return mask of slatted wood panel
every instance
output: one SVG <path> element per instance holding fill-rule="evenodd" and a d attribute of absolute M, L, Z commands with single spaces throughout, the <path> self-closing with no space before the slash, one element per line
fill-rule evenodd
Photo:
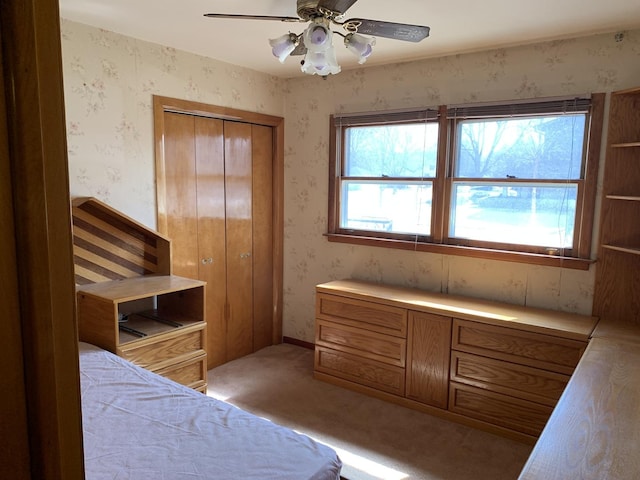
<path fill-rule="evenodd" d="M 73 200 L 72 208 L 75 278 L 75 283 L 79 285 L 115 280 L 153 274 L 170 274 L 170 241 L 160 234 L 135 221 L 94 198 L 79 198 Z"/>

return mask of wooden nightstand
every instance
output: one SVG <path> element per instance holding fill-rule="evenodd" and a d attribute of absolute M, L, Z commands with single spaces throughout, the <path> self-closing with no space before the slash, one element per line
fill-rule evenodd
<path fill-rule="evenodd" d="M 77 288 L 79 339 L 110 351 L 134 363 L 199 391 L 206 391 L 206 324 L 204 320 L 204 282 L 175 276 L 160 275 L 139 277 L 85 285 Z"/>

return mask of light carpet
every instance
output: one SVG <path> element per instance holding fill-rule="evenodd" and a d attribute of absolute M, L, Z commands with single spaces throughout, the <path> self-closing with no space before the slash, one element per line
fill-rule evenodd
<path fill-rule="evenodd" d="M 531 446 L 435 417 L 313 379 L 313 350 L 289 344 L 280 344 L 263 349 L 255 353 L 215 368 L 208 372 L 208 395 L 222 399 L 243 409 L 309 436 L 334 448 L 344 463 L 342 475 L 349 480 L 487 480 L 516 479 L 531 451 Z"/>

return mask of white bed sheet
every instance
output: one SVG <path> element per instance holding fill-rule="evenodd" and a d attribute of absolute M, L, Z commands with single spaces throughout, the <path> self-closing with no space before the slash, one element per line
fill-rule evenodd
<path fill-rule="evenodd" d="M 241 410 L 229 404 L 207 396 L 138 367 L 111 353 L 89 344 L 80 343 L 80 364 L 86 480 L 186 480 L 221 479 L 335 480 L 340 478 L 341 461 L 332 449 L 308 437 Z"/>

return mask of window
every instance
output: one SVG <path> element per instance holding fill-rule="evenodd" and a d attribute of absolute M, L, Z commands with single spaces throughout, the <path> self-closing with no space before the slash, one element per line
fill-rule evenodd
<path fill-rule="evenodd" d="M 592 225 L 603 110 L 603 94 L 585 98 L 555 99 L 540 101 L 446 107 L 430 110 L 335 116 L 330 120 L 333 134 L 330 183 L 329 236 L 331 240 L 548 264 L 561 264 L 557 261 L 575 259 L 574 268 L 588 268 Z"/>
<path fill-rule="evenodd" d="M 430 235 L 431 226 L 431 209 L 433 186 L 437 162 L 438 124 L 435 112 L 431 112 L 431 120 L 424 111 L 424 119 L 398 121 L 390 124 L 347 126 L 344 130 L 344 159 L 341 186 L 341 196 L 340 228 L 345 229 L 402 234 Z"/>

